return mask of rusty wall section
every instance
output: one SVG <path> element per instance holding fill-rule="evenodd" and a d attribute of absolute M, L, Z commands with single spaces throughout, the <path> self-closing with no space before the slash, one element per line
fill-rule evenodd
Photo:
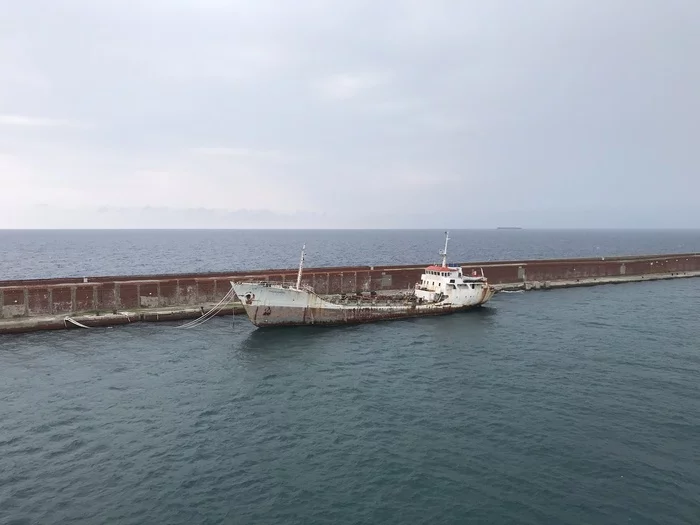
<path fill-rule="evenodd" d="M 297 271 L 276 269 L 234 273 L 107 277 L 56 279 L 0 282 L 0 318 L 5 319 L 29 316 L 59 315 L 83 312 L 111 312 L 127 310 L 198 305 L 220 301 L 230 291 L 230 280 L 246 279 L 267 280 L 296 283 Z M 473 262 L 460 264 L 466 273 L 483 272 L 492 284 L 504 284 L 585 279 L 622 276 L 640 276 L 652 274 L 672 274 L 684 272 L 700 272 L 700 254 L 672 254 L 642 257 L 488 262 Z M 392 266 L 309 268 L 304 271 L 302 283 L 313 287 L 319 294 L 329 294 L 411 289 L 418 280 L 426 265 L 414 266 Z"/>

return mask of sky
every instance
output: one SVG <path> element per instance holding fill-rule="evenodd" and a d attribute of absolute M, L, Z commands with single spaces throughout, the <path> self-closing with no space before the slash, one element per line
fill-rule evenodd
<path fill-rule="evenodd" d="M 700 7 L 698 0 L 610 0 L 406 1 L 263 0 L 0 0 L 0 228 L 489 228 L 506 225 L 533 228 L 700 228 L 700 31 L 696 30 Z"/>

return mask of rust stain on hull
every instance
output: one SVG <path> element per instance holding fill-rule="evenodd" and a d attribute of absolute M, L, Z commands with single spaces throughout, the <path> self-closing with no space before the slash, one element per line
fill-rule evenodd
<path fill-rule="evenodd" d="M 263 306 L 245 306 L 246 311 L 252 323 L 258 327 L 298 326 L 307 325 L 341 325 L 364 324 L 374 322 L 421 317 L 447 315 L 482 308 L 482 304 L 457 307 L 445 307 L 429 309 L 419 309 L 415 307 L 395 308 L 389 311 L 379 311 L 375 309 L 362 307 L 336 310 L 329 310 L 321 308 L 279 307 L 272 309 L 267 309 Z"/>

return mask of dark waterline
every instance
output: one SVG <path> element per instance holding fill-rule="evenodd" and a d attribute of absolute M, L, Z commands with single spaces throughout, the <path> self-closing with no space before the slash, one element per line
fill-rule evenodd
<path fill-rule="evenodd" d="M 499 295 L 481 312 L 351 327 L 257 331 L 244 319 L 218 318 L 194 331 L 156 325 L 10 336 L 0 339 L 0 523 L 241 524 L 447 523 L 694 524 L 700 514 L 700 326 L 697 315 L 700 280 L 688 280 Z"/>

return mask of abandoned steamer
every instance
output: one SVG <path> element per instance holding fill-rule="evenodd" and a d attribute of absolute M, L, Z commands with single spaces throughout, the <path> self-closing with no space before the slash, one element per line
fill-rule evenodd
<path fill-rule="evenodd" d="M 255 282 L 231 282 L 233 290 L 242 303 L 249 319 L 256 327 L 275 326 L 355 324 L 384 320 L 447 314 L 479 307 L 491 299 L 495 292 L 483 274 L 464 275 L 461 267 L 447 266 L 447 249 L 449 237 L 446 231 L 445 248 L 440 253 L 442 260 L 441 265 L 433 265 L 426 267 L 420 281 L 411 292 L 382 301 L 375 298 L 321 297 L 312 288 L 301 283 L 305 245 L 302 249 L 296 284 L 263 281 Z"/>

